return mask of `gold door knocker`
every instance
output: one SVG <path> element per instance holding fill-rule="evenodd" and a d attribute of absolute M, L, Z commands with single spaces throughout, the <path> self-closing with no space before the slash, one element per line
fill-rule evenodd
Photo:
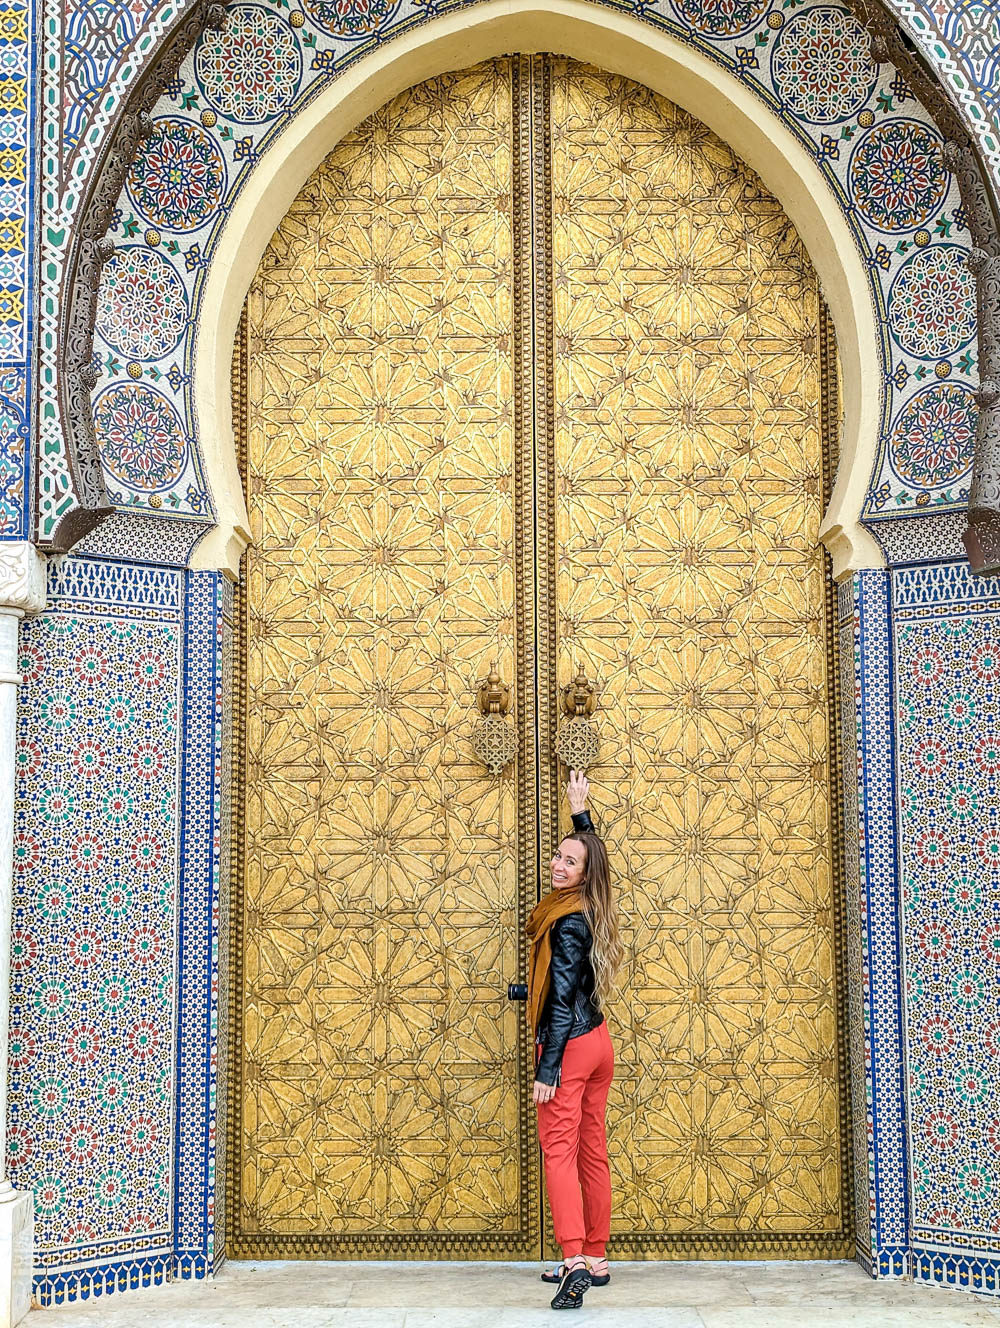
<path fill-rule="evenodd" d="M 590 718 L 596 706 L 596 687 L 588 680 L 582 664 L 578 664 L 577 677 L 562 689 L 563 708 L 567 717 L 560 726 L 556 746 L 556 754 L 568 768 L 584 771 L 596 762 L 599 753 L 600 743 L 597 727 Z"/>
<path fill-rule="evenodd" d="M 493 774 L 499 774 L 515 758 L 517 743 L 516 734 L 512 723 L 506 718 L 510 700 L 510 689 L 501 679 L 494 661 L 487 678 L 477 683 L 477 701 L 482 716 L 475 725 L 472 741 L 475 753 Z"/>

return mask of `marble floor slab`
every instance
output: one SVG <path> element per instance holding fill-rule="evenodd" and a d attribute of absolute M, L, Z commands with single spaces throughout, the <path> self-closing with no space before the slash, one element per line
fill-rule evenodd
<path fill-rule="evenodd" d="M 228 1264 L 209 1282 L 183 1282 L 30 1313 L 26 1328 L 534 1328 L 561 1322 L 547 1306 L 552 1290 L 538 1281 L 538 1264 L 423 1262 L 404 1263 L 278 1262 Z M 582 1311 L 571 1315 L 569 1322 L 616 1328 L 1000 1328 L 1000 1302 L 953 1290 L 898 1281 L 873 1282 L 854 1263 L 804 1262 L 729 1263 L 637 1262 L 614 1265 L 611 1286 L 589 1291 Z"/>

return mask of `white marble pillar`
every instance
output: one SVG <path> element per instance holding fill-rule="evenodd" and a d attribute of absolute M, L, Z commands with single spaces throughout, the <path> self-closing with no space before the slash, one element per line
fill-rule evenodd
<path fill-rule="evenodd" d="M 6 1115 L 12 897 L 12 866 L 14 814 L 14 767 L 18 676 L 17 668 L 19 620 L 27 614 L 38 613 L 45 607 L 45 562 L 33 546 L 25 542 L 0 542 L 0 1328 L 11 1328 L 27 1314 L 30 1306 L 32 1264 L 33 1194 L 14 1190 L 6 1174 Z"/>

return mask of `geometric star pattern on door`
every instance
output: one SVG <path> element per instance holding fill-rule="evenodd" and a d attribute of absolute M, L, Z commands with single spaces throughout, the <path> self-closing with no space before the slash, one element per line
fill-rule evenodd
<path fill-rule="evenodd" d="M 648 90 L 599 70 L 557 60 L 552 92 L 555 280 L 554 308 L 560 681 L 570 678 L 579 658 L 601 687 L 596 718 L 606 736 L 606 757 L 590 772 L 622 894 L 627 960 L 625 982 L 609 1013 L 619 1061 L 609 1111 L 617 1234 L 637 1245 L 666 1233 L 796 1236 L 827 1254 L 850 1245 L 842 1141 L 845 1128 L 833 860 L 828 655 L 830 600 L 819 527 L 824 501 L 819 288 L 804 247 L 779 205 L 731 149 L 691 116 Z"/>
<path fill-rule="evenodd" d="M 536 892 L 535 787 L 522 741 L 515 770 L 496 780 L 472 756 L 476 684 L 494 661 L 508 683 L 551 668 L 524 638 L 524 606 L 548 575 L 540 526 L 554 522 L 558 666 L 536 683 L 543 709 L 582 659 L 598 681 L 603 763 L 594 768 L 595 804 L 619 874 L 629 964 L 608 1016 L 620 1056 L 610 1113 L 618 1250 L 838 1255 L 848 1250 L 842 1044 L 833 849 L 828 579 L 818 534 L 831 459 L 823 453 L 821 343 L 829 349 L 815 275 L 788 219 L 749 169 L 698 121 L 640 86 L 571 62 L 537 56 L 550 100 L 551 160 L 515 170 L 511 62 L 499 61 L 411 88 L 342 141 L 302 189 L 264 257 L 247 304 L 245 468 L 254 541 L 246 568 L 245 844 L 236 983 L 239 1004 L 232 1253 L 474 1251 L 538 1252 L 537 1166 L 523 1020 L 503 999 L 506 981 L 523 971 L 523 918 Z M 533 522 L 519 522 L 526 420 L 517 405 L 515 330 L 527 316 L 539 348 L 550 331 L 555 379 L 534 384 L 555 445 Z M 551 286 L 522 290 L 512 218 L 513 181 L 551 179 Z M 524 740 L 531 709 L 522 685 L 514 719 Z"/>
<path fill-rule="evenodd" d="M 406 92 L 341 142 L 303 189 L 272 243 L 250 295 L 248 477 L 254 545 L 249 557 L 248 841 L 246 847 L 240 1232 L 358 1234 L 507 1233 L 538 1222 L 527 1217 L 535 1164 L 518 1092 L 526 1051 L 518 1012 L 503 999 L 505 981 L 518 975 L 520 947 L 514 787 L 485 776 L 471 754 L 473 684 L 495 658 L 504 677 L 512 677 L 513 575 L 511 345 L 510 93 L 502 68 L 487 66 Z"/>

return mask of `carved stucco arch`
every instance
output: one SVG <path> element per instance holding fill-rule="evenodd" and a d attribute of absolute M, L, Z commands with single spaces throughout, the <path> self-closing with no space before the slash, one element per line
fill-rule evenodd
<path fill-rule="evenodd" d="M 241 305 L 265 246 L 302 185 L 335 141 L 398 92 L 426 78 L 513 50 L 558 50 L 643 82 L 706 122 L 756 170 L 796 225 L 818 270 L 837 330 L 844 375 L 845 414 L 841 465 L 823 532 L 838 571 L 882 564 L 877 545 L 858 520 L 876 448 L 877 334 L 862 263 L 837 202 L 813 161 L 778 118 L 733 76 L 666 33 L 585 0 L 493 0 L 444 15 L 386 43 L 348 68 L 314 103 L 294 117 L 254 170 L 233 207 L 214 253 L 201 303 L 195 370 L 198 433 L 219 523 L 196 550 L 195 566 L 235 569 L 247 537 L 245 504 L 236 468 L 228 386 L 229 358 Z M 159 48 L 121 113 L 93 182 L 70 253 L 62 329 L 60 399 L 79 505 L 64 518 L 51 544 L 67 549 L 113 510 L 107 502 L 91 407 L 93 330 L 101 266 L 114 247 L 104 238 L 128 168 L 151 124 L 150 111 L 202 31 L 225 22 L 225 6 L 201 3 L 189 8 Z M 976 570 L 1000 570 L 1000 252 L 995 209 L 972 139 L 952 104 L 898 26 L 886 0 L 847 0 L 870 33 L 874 59 L 900 67 L 945 137 L 948 167 L 957 175 L 975 249 L 972 259 L 979 285 L 980 420 L 970 494 L 969 555 Z"/>

